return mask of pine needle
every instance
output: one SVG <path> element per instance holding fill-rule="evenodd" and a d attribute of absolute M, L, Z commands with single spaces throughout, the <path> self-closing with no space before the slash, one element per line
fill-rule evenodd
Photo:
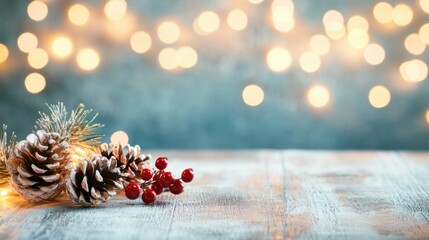
<path fill-rule="evenodd" d="M 16 141 L 16 136 L 13 132 L 8 142 L 7 138 L 8 140 L 7 133 L 7 126 L 3 124 L 2 130 L 0 136 L 0 187 L 4 187 L 5 185 L 9 183 L 9 175 L 6 164 L 9 159 L 9 158 L 13 153 Z"/>

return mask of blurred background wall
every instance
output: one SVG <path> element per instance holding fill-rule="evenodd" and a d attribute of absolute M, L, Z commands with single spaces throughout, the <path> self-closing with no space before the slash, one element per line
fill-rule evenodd
<path fill-rule="evenodd" d="M 119 131 L 119 136 L 127 134 L 130 143 L 139 144 L 145 148 L 305 148 L 328 149 L 429 149 L 428 108 L 429 100 L 427 74 L 429 31 L 429 1 L 385 1 L 327 0 L 323 1 L 255 0 L 191 1 L 164 0 L 58 1 L 51 0 L 35 1 L 1 0 L 0 6 L 0 123 L 5 123 L 22 138 L 32 130 L 38 111 L 47 111 L 46 103 L 64 102 L 70 110 L 82 103 L 100 114 L 98 121 L 104 124 L 105 141 L 110 141 L 111 135 Z"/>

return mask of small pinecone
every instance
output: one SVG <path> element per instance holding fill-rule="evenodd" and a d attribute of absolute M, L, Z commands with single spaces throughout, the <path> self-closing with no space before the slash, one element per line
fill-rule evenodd
<path fill-rule="evenodd" d="M 98 153 L 105 157 L 109 159 L 113 156 L 117 159 L 117 166 L 120 168 L 121 172 L 127 174 L 127 178 L 126 176 L 123 180 L 127 183 L 133 180 L 137 182 L 142 182 L 140 175 L 141 170 L 146 167 L 150 166 L 149 160 L 151 159 L 151 155 L 145 155 L 141 153 L 141 149 L 139 145 L 135 145 L 134 147 L 127 145 L 123 148 L 119 145 L 110 144 L 110 150 L 108 145 L 105 143 L 98 148 Z"/>
<path fill-rule="evenodd" d="M 116 158 L 113 157 L 109 159 L 98 154 L 96 154 L 90 159 L 84 159 L 76 168 L 72 169 L 66 183 L 67 189 L 67 194 L 74 203 L 86 206 L 93 205 L 108 201 L 110 197 L 116 195 L 116 190 L 123 189 L 122 178 L 125 174 L 122 174 L 117 166 Z"/>
<path fill-rule="evenodd" d="M 48 133 L 44 131 L 38 131 L 35 133 L 28 135 L 26 139 L 18 143 L 15 148 L 14 154 L 7 163 L 8 169 L 12 177 L 11 184 L 17 191 L 20 194 L 31 202 L 37 202 L 50 201 L 59 196 L 64 188 L 65 179 L 71 168 L 71 156 L 68 150 L 68 144 L 65 139 L 56 133 Z"/>

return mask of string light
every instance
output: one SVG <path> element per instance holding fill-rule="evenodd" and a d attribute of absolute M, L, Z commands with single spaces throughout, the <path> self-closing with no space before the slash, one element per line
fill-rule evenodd
<path fill-rule="evenodd" d="M 37 21 L 41 21 L 46 18 L 46 17 L 48 14 L 48 8 L 46 4 L 44 2 L 36 0 L 37 1 L 33 1 L 28 5 L 27 10 L 28 15 L 32 20 Z"/>
<path fill-rule="evenodd" d="M 419 32 L 419 36 L 422 42 L 426 44 L 429 44 L 429 23 L 428 23 L 424 24 L 424 25 L 420 27 Z"/>
<path fill-rule="evenodd" d="M 55 38 L 52 43 L 52 50 L 55 55 L 61 58 L 63 58 L 67 57 L 72 53 L 73 49 L 73 44 L 71 40 L 67 37 L 63 36 L 58 36 L 60 37 Z"/>
<path fill-rule="evenodd" d="M 239 9 L 238 9 L 231 11 L 228 15 L 227 19 L 228 25 L 229 25 L 231 29 L 239 31 L 245 29 L 247 25 L 247 20 L 248 22 L 247 16 L 245 12 Z"/>
<path fill-rule="evenodd" d="M 377 44 L 373 43 L 367 46 L 364 51 L 364 58 L 366 61 L 367 62 L 372 65 L 377 65 L 383 62 L 385 58 L 385 51 L 383 47 Z"/>
<path fill-rule="evenodd" d="M 252 84 L 247 86 L 243 89 L 242 96 L 244 103 L 250 106 L 254 107 L 259 105 L 263 102 L 264 98 L 264 92 L 262 88 L 257 85 Z"/>
<path fill-rule="evenodd" d="M 49 60 L 49 59 L 48 55 L 46 51 L 40 48 L 35 48 L 29 52 L 27 58 L 28 62 L 31 67 L 36 69 L 40 69 L 46 66 Z"/>
<path fill-rule="evenodd" d="M 413 12 L 411 8 L 408 5 L 404 4 L 399 4 L 395 6 L 393 10 L 392 15 L 393 22 L 400 26 L 405 26 L 412 22 L 413 16 Z"/>
<path fill-rule="evenodd" d="M 7 59 L 9 55 L 9 51 L 7 47 L 3 44 L 0 43 L 0 64 L 7 60 Z"/>
<path fill-rule="evenodd" d="M 38 43 L 38 41 L 37 37 L 33 34 L 29 32 L 25 32 L 20 35 L 17 40 L 18 47 L 22 52 L 27 53 L 28 53 L 37 47 Z"/>
<path fill-rule="evenodd" d="M 197 23 L 199 30 L 206 34 L 216 32 L 220 25 L 220 20 L 219 16 L 215 13 L 210 11 L 206 11 L 206 12 L 201 13 L 197 19 Z M 199 32 L 197 31 L 196 31 L 197 33 Z"/>
<path fill-rule="evenodd" d="M 370 104 L 375 108 L 383 108 L 387 106 L 389 104 L 391 97 L 389 90 L 386 87 L 379 85 L 374 87 L 370 90 L 368 97 Z"/>
<path fill-rule="evenodd" d="M 39 93 L 45 89 L 46 83 L 44 76 L 38 73 L 34 72 L 35 73 L 30 73 L 26 78 L 24 83 L 26 88 L 28 92 L 35 94 Z"/>
<path fill-rule="evenodd" d="M 131 49 L 137 53 L 144 53 L 149 50 L 152 44 L 152 41 L 150 35 L 145 32 L 141 31 L 140 31 L 133 34 L 130 40 Z"/>
<path fill-rule="evenodd" d="M 76 5 L 71 6 L 68 12 L 68 15 L 70 22 L 76 25 L 80 25 L 78 26 L 84 25 L 88 22 L 89 18 L 89 11 L 87 7 L 83 5 L 79 4 L 74 4 Z"/>
<path fill-rule="evenodd" d="M 178 49 L 176 55 L 176 61 L 179 66 L 183 68 L 190 68 L 192 67 L 197 63 L 198 59 L 198 55 L 196 51 L 192 48 L 188 46 L 186 46 Z"/>
<path fill-rule="evenodd" d="M 428 68 L 425 62 L 422 61 L 418 59 L 413 59 L 415 60 L 407 61 L 405 62 L 400 65 L 399 70 L 401 75 L 405 81 L 412 82 L 419 82 L 425 80 L 428 74 Z"/>
<path fill-rule="evenodd" d="M 328 53 L 330 49 L 331 46 L 329 38 L 328 38 L 324 35 L 319 34 L 313 36 L 310 41 L 310 47 L 313 52 L 320 55 L 324 55 Z"/>
<path fill-rule="evenodd" d="M 177 51 L 175 49 L 171 48 L 165 48 L 161 50 L 158 56 L 158 60 L 161 67 L 167 70 L 172 70 L 178 67 L 178 64 L 176 58 Z"/>
<path fill-rule="evenodd" d="M 180 35 L 180 30 L 177 24 L 173 22 L 169 21 L 165 21 L 159 25 L 157 32 L 159 39 L 163 42 L 167 44 L 170 44 L 175 42 L 179 39 Z"/>
<path fill-rule="evenodd" d="M 272 71 L 276 72 L 280 72 L 284 71 L 289 68 L 292 62 L 292 56 L 288 50 L 278 47 L 270 49 L 266 57 L 266 61 L 268 66 Z"/>
<path fill-rule="evenodd" d="M 330 96 L 329 92 L 326 88 L 326 87 L 319 85 L 317 85 L 310 88 L 307 94 L 307 99 L 311 106 L 315 107 L 316 108 L 320 108 L 324 107 L 328 104 L 330 100 Z"/>
<path fill-rule="evenodd" d="M 93 70 L 99 66 L 100 60 L 99 54 L 93 49 L 89 48 L 86 48 L 79 51 L 76 58 L 76 61 L 78 65 L 82 70 L 89 71 Z"/>
<path fill-rule="evenodd" d="M 421 40 L 419 34 L 414 33 L 407 36 L 407 37 L 404 42 L 405 47 L 407 50 L 409 52 L 415 55 L 419 55 L 423 53 L 425 50 L 426 46 Z"/>
<path fill-rule="evenodd" d="M 320 56 L 312 52 L 304 52 L 301 56 L 299 62 L 300 60 L 300 65 L 302 69 L 306 72 L 311 73 L 316 71 L 320 68 L 321 62 Z"/>
<path fill-rule="evenodd" d="M 8 188 L 4 188 L 0 190 L 0 196 L 3 197 L 7 196 L 9 194 L 10 190 Z"/>
<path fill-rule="evenodd" d="M 373 14 L 376 20 L 381 23 L 384 24 L 385 24 L 389 23 L 393 21 L 392 16 L 393 10 L 393 6 L 388 3 L 384 2 L 378 2 L 380 3 L 376 4 L 373 10 Z"/>
<path fill-rule="evenodd" d="M 125 0 L 110 0 L 105 4 L 104 11 L 105 15 L 109 20 L 114 21 L 119 21 L 123 19 L 126 13 L 127 8 L 127 4 Z"/>
<path fill-rule="evenodd" d="M 419 2 L 420 6 L 424 12 L 428 13 L 429 15 L 429 1 L 425 0 L 420 0 Z"/>
<path fill-rule="evenodd" d="M 118 131 L 114 133 L 113 133 L 111 137 L 111 143 L 116 144 L 120 144 L 122 146 L 126 146 L 128 144 L 129 140 L 128 134 L 123 131 Z"/>

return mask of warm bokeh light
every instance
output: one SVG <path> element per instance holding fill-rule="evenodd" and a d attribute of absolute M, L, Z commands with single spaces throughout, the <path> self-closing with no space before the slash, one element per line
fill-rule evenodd
<path fill-rule="evenodd" d="M 87 7 L 81 4 L 76 4 L 72 6 L 71 6 L 68 11 L 68 17 L 71 23 L 75 24 L 76 25 L 83 25 L 87 23 L 89 19 L 89 11 Z"/>
<path fill-rule="evenodd" d="M 261 104 L 263 102 L 264 98 L 264 92 L 262 88 L 257 85 L 252 84 L 247 86 L 243 89 L 242 96 L 244 103 L 250 106 L 257 106 Z"/>
<path fill-rule="evenodd" d="M 368 45 L 369 41 L 369 34 L 360 29 L 354 29 L 348 33 L 348 40 L 351 46 L 356 49 L 362 49 L 366 47 Z"/>
<path fill-rule="evenodd" d="M 415 60 L 408 61 L 401 64 L 399 68 L 400 73 L 404 80 L 410 82 L 419 82 L 425 80 L 428 74 L 428 68 L 425 62 L 422 61 L 418 59 L 413 59 Z"/>
<path fill-rule="evenodd" d="M 171 48 L 165 48 L 161 50 L 158 56 L 158 60 L 161 67 L 167 70 L 172 70 L 176 68 L 177 68 L 178 65 L 176 57 L 177 53 L 177 52 L 175 49 Z"/>
<path fill-rule="evenodd" d="M 31 1 L 27 8 L 27 12 L 29 17 L 33 20 L 36 21 L 40 21 L 44 19 L 45 19 L 48 14 L 48 8 L 46 4 L 42 1 L 35 0 L 37 1 Z"/>
<path fill-rule="evenodd" d="M 29 64 L 31 67 L 36 69 L 40 69 L 46 66 L 49 60 L 49 59 L 48 55 L 46 51 L 40 48 L 35 48 L 28 53 L 27 60 Z"/>
<path fill-rule="evenodd" d="M 311 52 L 306 52 L 302 54 L 299 61 L 300 63 L 300 65 L 303 71 L 310 73 L 317 71 L 320 68 L 321 62 L 320 56 L 315 53 Z"/>
<path fill-rule="evenodd" d="M 249 2 L 254 4 L 258 4 L 264 1 L 265 0 L 249 0 Z"/>
<path fill-rule="evenodd" d="M 373 10 L 373 14 L 376 20 L 381 23 L 384 24 L 386 24 L 392 22 L 393 6 L 388 3 L 384 2 L 378 2 L 380 3 L 376 4 Z"/>
<path fill-rule="evenodd" d="M 95 50 L 90 48 L 86 48 L 79 51 L 76 58 L 76 61 L 78 65 L 82 70 L 89 71 L 93 70 L 98 67 L 99 63 L 100 63 L 100 59 L 99 55 Z"/>
<path fill-rule="evenodd" d="M 328 10 L 324 15 L 323 19 L 323 23 L 326 29 L 328 29 L 334 31 L 338 30 L 342 28 L 344 24 L 344 19 L 343 15 L 339 12 L 335 10 Z"/>
<path fill-rule="evenodd" d="M 34 34 L 29 32 L 24 32 L 26 33 L 23 33 L 18 37 L 17 42 L 18 47 L 22 52 L 27 53 L 36 48 L 38 44 L 38 39 Z"/>
<path fill-rule="evenodd" d="M 7 196 L 9 194 L 10 190 L 9 188 L 4 188 L 0 189 L 0 196 L 3 197 Z"/>
<path fill-rule="evenodd" d="M 0 43 L 0 64 L 7 60 L 7 59 L 9 55 L 9 51 L 7 47 L 3 44 Z"/>
<path fill-rule="evenodd" d="M 369 102 L 374 108 L 383 108 L 387 106 L 389 104 L 391 97 L 389 90 L 385 87 L 380 85 L 373 87 L 370 91 L 368 96 Z"/>
<path fill-rule="evenodd" d="M 126 132 L 122 131 L 118 131 L 114 133 L 113 133 L 110 139 L 111 139 L 111 143 L 116 144 L 120 144 L 122 146 L 126 146 L 128 144 L 129 140 L 129 138 Z"/>
<path fill-rule="evenodd" d="M 385 51 L 383 47 L 377 44 L 373 43 L 367 46 L 364 51 L 364 58 L 366 61 L 368 63 L 372 65 L 377 65 L 383 62 L 385 58 Z"/>
<path fill-rule="evenodd" d="M 419 36 L 422 42 L 426 44 L 429 44 L 429 23 L 428 23 L 424 24 L 424 25 L 420 27 L 419 32 Z"/>
<path fill-rule="evenodd" d="M 179 26 L 175 23 L 171 21 L 166 21 L 162 23 L 161 23 L 158 28 L 157 31 L 158 36 L 161 41 L 167 44 L 170 44 L 175 42 L 179 39 L 180 35 L 180 30 Z"/>
<path fill-rule="evenodd" d="M 429 1 L 427 0 L 420 0 L 419 3 L 420 3 L 420 7 L 421 7 L 423 11 L 429 14 Z"/>
<path fill-rule="evenodd" d="M 423 53 L 425 50 L 426 46 L 422 41 L 420 38 L 419 34 L 414 33 L 407 36 L 407 37 L 404 42 L 405 47 L 407 50 L 409 52 L 415 55 L 419 55 Z"/>
<path fill-rule="evenodd" d="M 311 106 L 315 107 L 316 108 L 320 108 L 324 107 L 329 103 L 330 99 L 330 94 L 328 90 L 328 89 L 323 86 L 318 85 L 310 88 L 307 94 L 307 99 Z"/>
<path fill-rule="evenodd" d="M 426 120 L 426 121 L 429 125 L 429 108 L 426 112 L 425 116 Z"/>
<path fill-rule="evenodd" d="M 52 43 L 52 50 L 55 55 L 61 58 L 63 58 L 67 57 L 72 53 L 73 49 L 73 44 L 71 40 L 67 37 L 63 36 L 58 36 L 60 37 L 55 38 Z"/>
<path fill-rule="evenodd" d="M 266 61 L 268 66 L 272 71 L 276 72 L 280 72 L 284 71 L 289 68 L 292 62 L 292 56 L 289 51 L 283 48 L 278 47 L 270 49 L 266 57 Z"/>
<path fill-rule="evenodd" d="M 198 59 L 198 55 L 196 51 L 192 48 L 188 46 L 186 46 L 178 49 L 176 55 L 176 60 L 178 65 L 183 68 L 190 68 L 194 66 L 197 63 Z"/>
<path fill-rule="evenodd" d="M 347 23 L 347 27 L 348 31 L 353 31 L 354 29 L 358 29 L 365 32 L 368 32 L 369 26 L 369 24 L 366 18 L 363 17 L 358 15 L 355 15 L 350 18 Z"/>
<path fill-rule="evenodd" d="M 399 4 L 395 6 L 393 10 L 392 15 L 393 22 L 400 26 L 405 26 L 412 22 L 413 16 L 413 12 L 411 8 L 408 5 L 404 4 Z"/>
<path fill-rule="evenodd" d="M 127 10 L 127 4 L 125 0 L 110 0 L 105 4 L 104 11 L 105 15 L 109 20 L 114 21 L 119 21 L 124 18 L 125 15 Z"/>
<path fill-rule="evenodd" d="M 237 9 L 230 12 L 229 13 L 227 18 L 227 22 L 228 24 L 231 29 L 239 31 L 245 29 L 247 25 L 248 20 L 247 16 L 245 12 L 239 9 Z"/>
<path fill-rule="evenodd" d="M 294 6 L 292 2 L 287 0 L 277 0 L 272 3 L 272 18 L 273 24 L 276 30 L 280 32 L 288 32 L 292 30 L 295 24 L 294 17 Z"/>
<path fill-rule="evenodd" d="M 325 28 L 326 35 L 330 38 L 334 40 L 338 40 L 342 39 L 345 35 L 346 31 L 345 27 L 342 24 L 338 30 L 331 30 L 327 28 Z"/>
<path fill-rule="evenodd" d="M 30 73 L 26 78 L 24 83 L 26 88 L 28 92 L 35 94 L 36 94 L 44 90 L 46 86 L 46 81 L 43 75 L 35 72 L 34 73 Z"/>
<path fill-rule="evenodd" d="M 202 32 L 206 33 L 210 33 L 214 32 L 219 28 L 220 24 L 220 20 L 219 16 L 215 13 L 210 11 L 206 11 L 206 12 L 201 13 L 197 19 L 197 23 L 198 27 Z"/>
<path fill-rule="evenodd" d="M 312 37 L 310 41 L 310 47 L 313 52 L 320 55 L 324 55 L 328 53 L 330 49 L 331 46 L 329 38 L 324 35 L 318 34 Z"/>
<path fill-rule="evenodd" d="M 137 53 L 144 53 L 149 50 L 152 44 L 152 41 L 150 35 L 143 31 L 139 31 L 139 32 L 134 33 L 130 39 L 130 45 L 134 52 L 135 51 Z"/>

